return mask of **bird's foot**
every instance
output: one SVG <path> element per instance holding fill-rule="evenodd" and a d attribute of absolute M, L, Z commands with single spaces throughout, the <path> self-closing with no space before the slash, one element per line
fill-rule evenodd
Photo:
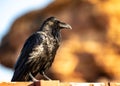
<path fill-rule="evenodd" d="M 29 75 L 32 80 L 32 81 L 36 82 L 40 81 L 38 80 L 30 73 L 29 74 Z"/>
<path fill-rule="evenodd" d="M 42 74 L 47 80 L 53 80 L 51 79 L 50 79 L 43 71 Z"/>

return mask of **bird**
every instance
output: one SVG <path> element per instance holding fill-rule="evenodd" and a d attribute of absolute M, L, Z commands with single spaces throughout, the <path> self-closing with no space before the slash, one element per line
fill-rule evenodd
<path fill-rule="evenodd" d="M 39 29 L 35 32 L 29 37 L 28 38 L 25 42 L 21 51 L 18 59 L 15 65 L 14 69 L 14 73 L 12 78 L 11 81 L 38 81 L 35 77 L 38 73 L 45 77 L 47 80 L 51 80 L 45 73 L 51 66 L 53 62 L 57 51 L 61 43 L 61 30 L 64 29 L 72 29 L 72 27 L 68 24 L 63 22 L 56 18 L 56 17 L 53 16 L 48 18 L 44 21 L 43 22 Z"/>

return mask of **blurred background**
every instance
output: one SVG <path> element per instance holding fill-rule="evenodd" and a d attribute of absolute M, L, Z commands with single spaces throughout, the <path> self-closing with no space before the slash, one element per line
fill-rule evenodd
<path fill-rule="evenodd" d="M 119 30 L 120 24 L 120 1 L 118 0 L 33 0 L 20 0 L 14 1 L 16 0 L 10 0 L 12 1 L 6 0 L 8 1 L 0 1 L 0 7 L 1 5 L 0 14 L 0 64 L 0 81 L 10 81 L 13 73 L 13 67 L 20 53 L 22 47 L 26 39 L 34 32 L 39 29 L 39 28 L 41 24 L 47 17 L 54 16 L 63 21 L 71 25 L 73 29 L 69 31 L 67 30 L 62 31 L 62 43 L 58 51 L 54 62 L 52 66 L 47 73 L 48 76 L 52 79 L 56 79 L 61 81 L 82 82 L 98 82 L 119 81 L 120 79 L 120 28 Z M 44 79 L 42 76 L 38 75 L 35 77 L 38 79 Z"/>

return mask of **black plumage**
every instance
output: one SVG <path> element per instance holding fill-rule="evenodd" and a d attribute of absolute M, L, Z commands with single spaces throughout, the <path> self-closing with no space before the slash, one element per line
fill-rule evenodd
<path fill-rule="evenodd" d="M 21 51 L 21 53 L 17 62 L 15 66 L 15 71 L 13 77 L 11 81 L 24 81 L 37 80 L 34 77 L 39 73 L 45 77 L 45 78 L 49 79 L 45 74 L 44 72 L 51 66 L 54 60 L 55 55 L 58 48 L 60 44 L 61 38 L 60 31 L 62 28 L 66 28 L 71 29 L 70 25 L 67 24 L 60 21 L 54 17 L 49 17 L 51 18 L 46 19 L 43 23 L 39 30 L 31 35 L 26 41 Z"/>

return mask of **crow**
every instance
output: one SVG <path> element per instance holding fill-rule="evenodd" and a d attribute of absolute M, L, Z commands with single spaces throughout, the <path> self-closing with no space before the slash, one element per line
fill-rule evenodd
<path fill-rule="evenodd" d="M 45 72 L 52 64 L 54 60 L 56 52 L 60 45 L 61 40 L 61 36 L 60 31 L 64 28 L 68 29 L 72 29 L 70 25 L 63 22 L 54 17 L 49 17 L 44 21 L 39 30 L 32 34 L 26 41 L 21 51 L 19 58 L 16 63 L 14 68 L 15 70 L 11 81 L 29 81 L 33 80 L 34 81 L 38 81 L 34 77 L 39 73 L 45 77 L 46 79 L 51 80 L 45 73 Z"/>

